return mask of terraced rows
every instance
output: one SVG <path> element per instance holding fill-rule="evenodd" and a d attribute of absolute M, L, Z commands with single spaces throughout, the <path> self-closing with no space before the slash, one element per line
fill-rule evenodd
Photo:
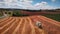
<path fill-rule="evenodd" d="M 44 34 L 44 30 L 40 29 L 36 26 L 35 26 L 33 21 L 32 21 L 30 17 L 6 17 L 8 18 L 1 19 L 0 22 L 0 34 Z"/>
<path fill-rule="evenodd" d="M 36 16 L 23 17 L 8 17 L 0 20 L 0 34 L 60 34 L 60 22 L 58 22 L 54 20 L 47 18 L 43 16 L 38 16 L 34 15 Z M 43 29 L 38 28 L 36 25 L 36 21 L 40 21 L 42 24 Z"/>
<path fill-rule="evenodd" d="M 47 34 L 60 34 L 60 22 L 53 20 L 43 16 L 36 16 L 38 17 L 35 16 L 31 17 L 32 21 L 33 20 L 42 22 L 42 26 L 44 30 L 46 33 Z M 32 18 L 33 18 L 34 19 L 32 19 Z"/>

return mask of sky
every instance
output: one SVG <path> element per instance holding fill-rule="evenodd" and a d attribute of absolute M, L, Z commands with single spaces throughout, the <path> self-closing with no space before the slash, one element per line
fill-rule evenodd
<path fill-rule="evenodd" d="M 60 0 L 0 0 L 0 8 L 10 8 L 23 9 L 27 9 L 34 10 L 47 9 L 55 9 L 60 8 Z"/>

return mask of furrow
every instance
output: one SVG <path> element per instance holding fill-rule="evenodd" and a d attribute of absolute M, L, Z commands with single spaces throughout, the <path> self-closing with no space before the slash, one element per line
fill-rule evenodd
<path fill-rule="evenodd" d="M 34 25 L 36 34 L 44 34 L 45 32 L 44 32 L 44 29 L 41 29 L 38 27 L 36 26 L 36 21 L 38 21 L 38 19 L 36 19 L 36 17 L 33 18 L 31 19 L 33 22 L 32 24 Z M 35 19 L 33 20 L 33 19 Z M 34 21 L 34 20 L 36 20 Z"/>
<path fill-rule="evenodd" d="M 7 17 L 5 18 L 0 20 L 0 23 L 4 21 L 5 21 L 11 17 Z"/>
<path fill-rule="evenodd" d="M 21 17 L 21 20 L 15 29 L 12 34 L 16 34 L 16 33 L 19 29 L 20 25 L 21 26 L 23 19 Z"/>
<path fill-rule="evenodd" d="M 16 21 L 13 22 L 12 23 L 16 22 L 15 23 L 13 26 L 14 27 L 12 27 L 4 34 L 12 34 L 16 28 L 20 21 L 21 20 L 16 17 L 12 17 L 15 18 L 17 18 Z"/>
<path fill-rule="evenodd" d="M 23 27 L 22 32 L 21 34 L 30 34 L 31 30 L 29 23 L 27 19 L 28 18 L 25 18 L 25 22 Z"/>
<path fill-rule="evenodd" d="M 5 24 L 4 26 L 0 27 L 0 29 L 2 29 L 7 26 L 15 20 L 16 19 L 12 19 L 12 20 Z"/>
<path fill-rule="evenodd" d="M 15 22 L 11 22 L 13 23 L 9 26 L 11 27 L 6 28 L 1 34 L 5 34 L 9 29 L 13 27 L 17 20 Z M 17 18 L 16 17 L 16 19 L 17 19 Z"/>
<path fill-rule="evenodd" d="M 1 26 L 5 24 L 11 20 L 13 19 L 11 18 L 7 19 L 7 20 L 0 23 L 0 27 Z"/>
<path fill-rule="evenodd" d="M 50 22 L 50 23 L 60 27 L 60 25 L 54 22 L 55 23 L 51 23 L 54 21 L 51 21 L 46 18 L 38 16 L 38 18 L 39 18 L 44 21 Z"/>
<path fill-rule="evenodd" d="M 23 27 L 25 23 L 25 18 L 21 18 L 23 19 L 22 23 L 21 23 L 19 28 L 17 32 L 14 34 L 21 34 L 22 32 Z"/>
<path fill-rule="evenodd" d="M 36 34 L 35 31 L 35 29 L 32 23 L 33 23 L 29 17 L 28 17 L 31 28 L 32 29 L 31 34 Z"/>

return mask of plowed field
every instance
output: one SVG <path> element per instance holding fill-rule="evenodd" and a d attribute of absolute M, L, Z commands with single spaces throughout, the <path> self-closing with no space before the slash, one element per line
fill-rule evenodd
<path fill-rule="evenodd" d="M 0 34 L 60 34 L 60 22 L 55 21 L 51 19 L 47 18 L 43 16 L 30 16 L 28 17 L 7 17 L 3 19 L 0 19 Z M 43 29 L 38 28 L 36 25 L 36 21 L 40 21 L 42 24 Z"/>

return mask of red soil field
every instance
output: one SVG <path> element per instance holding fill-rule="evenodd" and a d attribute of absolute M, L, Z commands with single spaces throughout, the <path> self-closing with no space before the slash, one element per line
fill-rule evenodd
<path fill-rule="evenodd" d="M 29 16 L 27 17 L 8 17 L 1 19 L 0 20 L 0 34 L 60 34 L 60 22 L 58 22 L 54 20 L 47 18 L 43 16 Z M 43 29 L 38 28 L 36 25 L 36 21 L 40 21 L 42 24 Z"/>
<path fill-rule="evenodd" d="M 33 12 L 25 11 L 21 11 L 22 14 L 32 15 L 36 15 L 45 14 L 60 14 L 60 11 L 52 12 L 45 12 L 47 11 L 43 12 L 45 11 L 39 12 Z"/>

